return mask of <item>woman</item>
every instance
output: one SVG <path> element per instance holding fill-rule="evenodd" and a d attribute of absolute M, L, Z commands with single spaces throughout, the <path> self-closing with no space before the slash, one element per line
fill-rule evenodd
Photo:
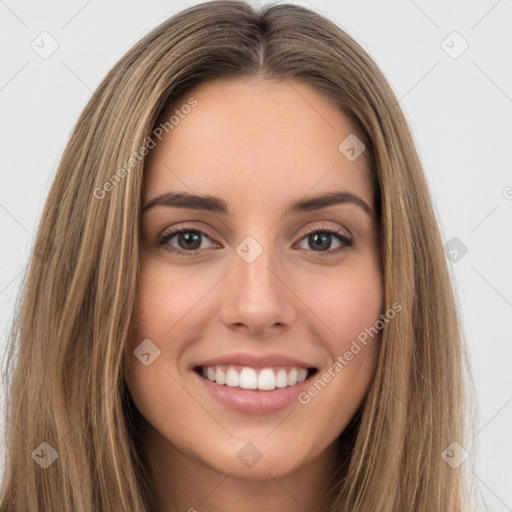
<path fill-rule="evenodd" d="M 465 485 L 462 477 L 464 352 L 452 290 L 427 185 L 404 116 L 381 71 L 357 43 L 333 23 L 305 8 L 287 4 L 264 7 L 258 12 L 244 2 L 214 1 L 191 7 L 158 26 L 123 57 L 102 82 L 81 115 L 65 151 L 44 210 L 22 302 L 13 328 L 6 377 L 9 387 L 6 468 L 0 505 L 2 512 L 52 510 L 91 511 L 258 510 L 455 512 L 464 510 Z"/>

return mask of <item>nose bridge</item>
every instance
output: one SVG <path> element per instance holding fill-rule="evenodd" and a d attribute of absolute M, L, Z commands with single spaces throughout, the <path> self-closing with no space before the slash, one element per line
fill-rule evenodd
<path fill-rule="evenodd" d="M 270 245 L 265 246 L 253 237 L 249 236 L 237 246 L 233 262 L 234 268 L 230 274 L 223 309 L 223 319 L 226 324 L 244 324 L 252 330 L 264 329 L 277 323 L 284 324 L 291 322 L 292 305 L 290 301 L 291 295 L 284 283 L 284 276 L 279 276 L 277 258 L 274 251 Z M 265 243 L 271 244 L 267 241 L 272 237 L 267 237 Z"/>

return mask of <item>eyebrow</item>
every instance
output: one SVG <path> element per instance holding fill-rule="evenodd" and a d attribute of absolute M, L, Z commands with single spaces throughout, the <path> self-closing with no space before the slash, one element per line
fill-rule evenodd
<path fill-rule="evenodd" d="M 152 208 L 161 206 L 201 210 L 226 215 L 233 215 L 227 204 L 223 199 L 213 196 L 202 196 L 193 194 L 186 192 L 174 192 L 170 191 L 157 196 L 150 200 L 143 208 L 143 213 Z M 316 210 L 339 204 L 354 204 L 370 215 L 375 216 L 375 211 L 360 197 L 346 190 L 335 191 L 304 199 L 295 200 L 288 204 L 282 212 L 283 215 Z"/>

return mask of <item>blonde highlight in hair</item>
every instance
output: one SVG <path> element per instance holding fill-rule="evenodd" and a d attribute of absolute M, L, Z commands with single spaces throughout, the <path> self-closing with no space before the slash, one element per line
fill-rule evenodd
<path fill-rule="evenodd" d="M 381 262 L 386 309 L 398 302 L 403 310 L 384 327 L 376 372 L 361 408 L 342 434 L 338 470 L 333 478 L 329 507 L 335 512 L 463 512 L 465 489 L 461 468 L 452 469 L 440 455 L 452 441 L 464 444 L 464 393 L 463 362 L 467 367 L 458 316 L 441 239 L 424 174 L 405 119 L 396 98 L 378 67 L 357 42 L 333 23 L 304 7 L 288 4 L 264 5 L 258 10 L 241 1 L 214 0 L 188 8 L 159 25 L 133 47 L 106 76 L 82 112 L 64 152 L 46 203 L 10 335 L 4 379 L 7 393 L 6 460 L 0 505 L 0 512 L 123 510 L 145 512 L 154 507 L 153 489 L 139 440 L 145 426 L 124 384 L 122 356 L 136 294 L 140 253 L 140 226 L 144 158 L 125 165 L 143 147 L 163 113 L 200 84 L 217 79 L 297 79 L 308 83 L 337 103 L 356 128 L 369 156 L 380 223 Z M 57 461 L 43 470 L 30 455 L 45 441 L 58 453 Z M 114 186 L 105 186 L 122 167 Z"/>

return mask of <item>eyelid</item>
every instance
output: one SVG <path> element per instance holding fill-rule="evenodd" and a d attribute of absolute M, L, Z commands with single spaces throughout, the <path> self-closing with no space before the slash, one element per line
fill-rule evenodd
<path fill-rule="evenodd" d="M 345 228 L 340 228 L 338 224 L 334 223 L 329 223 L 329 221 L 320 221 L 321 223 L 320 225 L 314 224 L 310 227 L 306 228 L 305 232 L 303 232 L 303 237 L 311 233 L 324 230 L 329 231 L 333 231 L 343 235 L 346 238 L 352 240 L 352 236 L 350 232 Z"/>
<path fill-rule="evenodd" d="M 192 224 L 188 222 L 183 222 L 176 224 L 169 228 L 164 230 L 159 238 L 162 238 L 170 234 L 174 233 L 178 233 L 185 230 L 193 231 L 202 232 L 207 235 L 211 238 L 215 238 L 211 230 L 208 228 L 202 225 L 199 227 L 192 226 Z"/>

